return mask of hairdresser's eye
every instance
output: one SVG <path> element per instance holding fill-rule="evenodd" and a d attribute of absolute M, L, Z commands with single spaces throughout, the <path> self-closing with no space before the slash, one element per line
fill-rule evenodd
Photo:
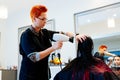
<path fill-rule="evenodd" d="M 38 19 L 43 21 L 47 21 L 47 18 L 38 18 Z"/>

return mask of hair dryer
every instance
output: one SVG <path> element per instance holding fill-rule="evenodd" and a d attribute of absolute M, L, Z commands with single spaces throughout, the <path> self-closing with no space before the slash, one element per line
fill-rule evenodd
<path fill-rule="evenodd" d="M 53 35 L 53 40 L 57 41 L 61 41 L 65 42 L 69 41 L 73 43 L 74 37 L 69 37 L 63 34 L 57 34 L 57 33 Z"/>

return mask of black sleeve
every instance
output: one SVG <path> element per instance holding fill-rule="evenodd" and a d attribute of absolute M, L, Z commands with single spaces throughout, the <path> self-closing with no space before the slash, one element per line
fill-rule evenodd
<path fill-rule="evenodd" d="M 94 55 L 94 57 L 98 57 L 99 55 L 99 53 L 97 51 Z"/>
<path fill-rule="evenodd" d="M 53 38 L 53 34 L 57 33 L 61 33 L 59 31 L 55 31 L 44 29 L 43 28 L 43 33 L 46 34 L 47 38 L 48 36 L 50 40 L 53 41 L 54 41 Z"/>
<path fill-rule="evenodd" d="M 36 49 L 36 47 L 33 40 L 33 38 L 27 31 L 25 32 L 21 35 L 20 44 L 20 54 L 25 55 L 27 55 L 33 52 L 37 52 L 35 51 Z"/>

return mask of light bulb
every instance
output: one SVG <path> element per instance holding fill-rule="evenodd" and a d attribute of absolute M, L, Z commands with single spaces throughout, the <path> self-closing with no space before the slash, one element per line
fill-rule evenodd
<path fill-rule="evenodd" d="M 8 11 L 7 7 L 3 6 L 0 6 L 0 19 L 7 19 L 8 15 Z"/>

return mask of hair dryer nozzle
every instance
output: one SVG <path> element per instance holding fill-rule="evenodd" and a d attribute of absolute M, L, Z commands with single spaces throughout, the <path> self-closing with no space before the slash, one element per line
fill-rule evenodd
<path fill-rule="evenodd" d="M 72 38 L 69 38 L 69 41 L 73 43 L 74 41 L 74 37 L 70 37 Z"/>

